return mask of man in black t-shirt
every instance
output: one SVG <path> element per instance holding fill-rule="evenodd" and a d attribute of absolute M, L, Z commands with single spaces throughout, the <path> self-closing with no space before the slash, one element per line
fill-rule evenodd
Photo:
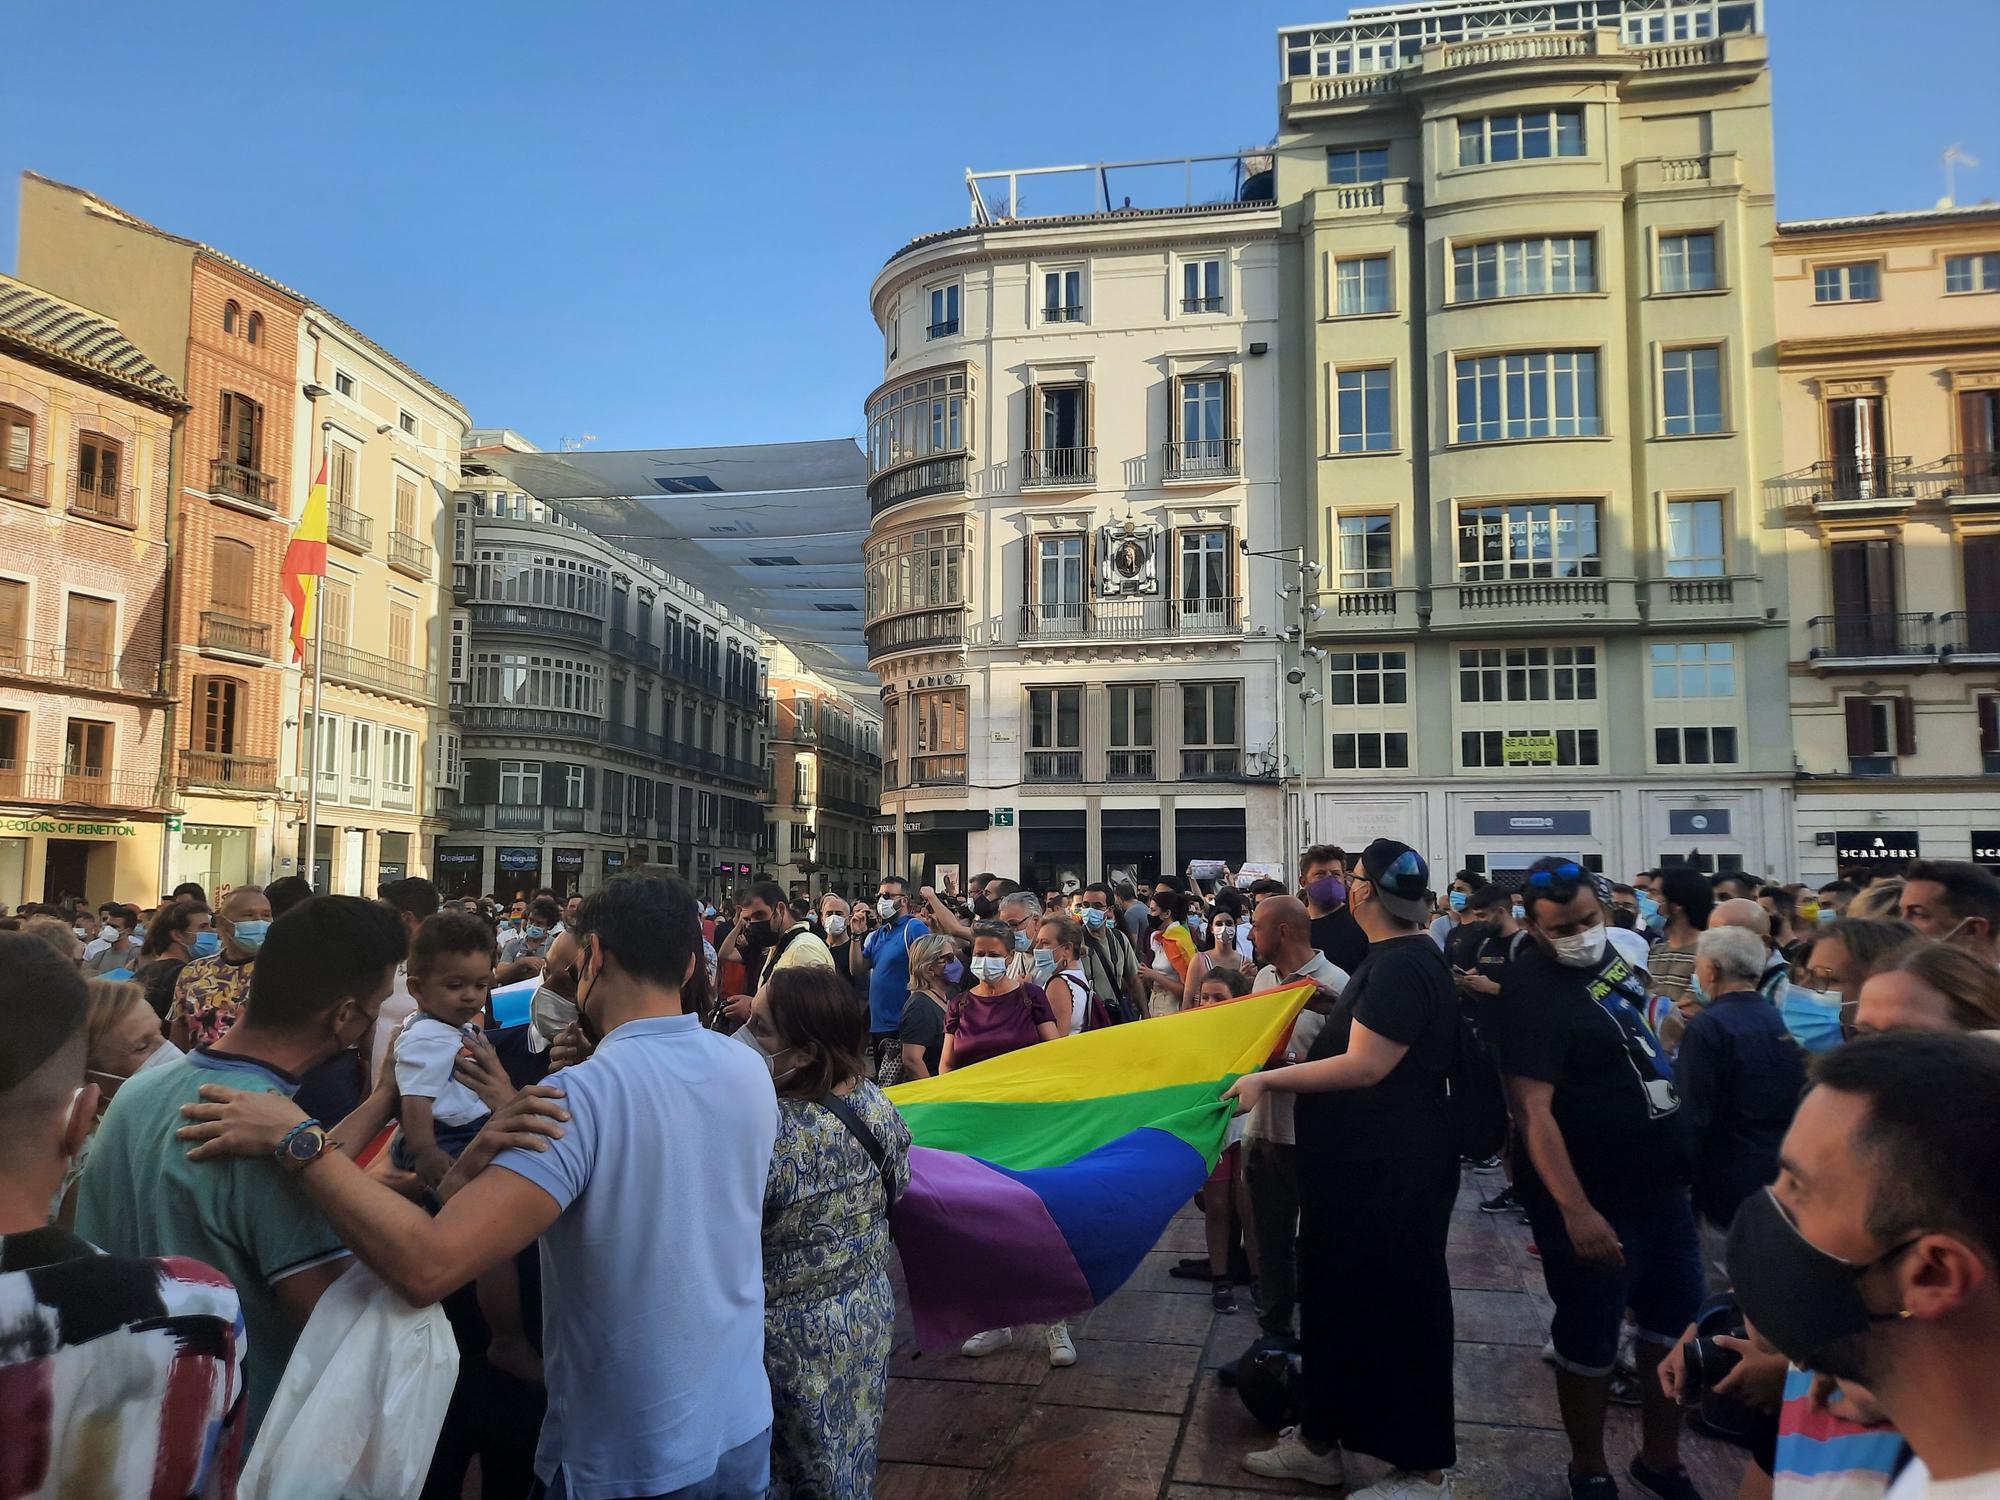
<path fill-rule="evenodd" d="M 1552 1331 L 1559 1401 L 1572 1448 L 1572 1500 L 1611 1500 L 1618 1492 L 1604 1453 L 1602 1428 L 1622 1318 L 1629 1307 L 1638 1329 L 1637 1358 L 1644 1405 L 1642 1449 L 1630 1472 L 1638 1485 L 1664 1500 L 1699 1500 L 1678 1456 L 1679 1413 L 1657 1379 L 1657 1365 L 1696 1313 L 1703 1292 L 1698 1244 L 1689 1201 L 1685 1121 L 1665 1051 L 1642 1017 L 1646 994 L 1627 962 L 1607 946 L 1604 903 L 1591 877 L 1575 861 L 1549 857 L 1531 867 L 1523 891 L 1528 938 L 1507 961 L 1489 1013 L 1523 1148 L 1515 1153 L 1515 1189 L 1530 1214 L 1555 1315 Z"/>
<path fill-rule="evenodd" d="M 1370 940 L 1347 905 L 1346 877 L 1348 860 L 1345 851 L 1332 845 L 1314 845 L 1301 856 L 1302 895 L 1311 917 L 1312 944 L 1334 965 L 1351 975 L 1367 955 Z"/>

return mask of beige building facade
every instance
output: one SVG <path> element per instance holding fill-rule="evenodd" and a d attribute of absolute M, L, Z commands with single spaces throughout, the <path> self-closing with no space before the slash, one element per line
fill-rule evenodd
<path fill-rule="evenodd" d="M 2000 207 L 1990 205 L 1780 224 L 1774 266 L 1785 470 L 1767 486 L 1766 504 L 1786 540 L 1792 607 L 1790 704 L 1799 767 L 1797 859 L 1803 879 L 1822 880 L 1858 864 L 1894 868 L 1916 856 L 2000 863 L 2000 592 Z"/>
<path fill-rule="evenodd" d="M 801 662 L 782 642 L 766 637 L 763 648 L 770 715 L 771 790 L 765 814 L 772 841 L 770 876 L 793 894 L 839 893 L 850 898 L 871 897 L 880 879 L 879 844 L 874 828 L 881 796 L 881 724 L 878 705 L 856 699 Z"/>
<path fill-rule="evenodd" d="M 1289 328 L 1283 413 L 1288 520 L 1318 568 L 1307 637 L 1313 650 L 1299 742 L 1309 749 L 1306 832 L 1351 846 L 1388 834 L 1425 849 L 1434 869 L 1517 870 L 1544 853 L 1568 853 L 1616 875 L 1667 862 L 1782 872 L 1792 854 L 1789 726 L 1752 705 L 1777 702 L 1787 667 L 1784 567 L 1763 515 L 1763 482 L 1780 463 L 1768 255 L 1774 220 L 1769 78 L 1759 6 L 1727 0 L 1592 0 L 1572 7 L 1461 3 L 1374 7 L 1343 23 L 1281 32 L 1277 199 L 1284 217 L 1283 320 Z"/>

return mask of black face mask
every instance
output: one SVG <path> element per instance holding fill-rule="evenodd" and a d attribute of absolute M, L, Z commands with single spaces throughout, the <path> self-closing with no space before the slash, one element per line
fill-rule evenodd
<path fill-rule="evenodd" d="M 971 903 L 973 912 L 976 917 L 983 919 L 988 919 L 994 917 L 997 911 L 997 902 L 982 895 L 974 898 Z"/>
<path fill-rule="evenodd" d="M 1866 1338 L 1876 1324 L 1907 1318 L 1907 1312 L 1876 1313 L 1868 1307 L 1859 1282 L 1866 1273 L 1893 1260 L 1917 1241 L 1915 1236 L 1867 1263 L 1853 1263 L 1822 1250 L 1803 1237 L 1769 1187 L 1743 1201 L 1730 1230 L 1726 1263 L 1741 1308 L 1758 1333 L 1798 1366 L 1840 1378 L 1867 1381 Z"/>
<path fill-rule="evenodd" d="M 773 940 L 773 925 L 768 919 L 746 919 L 744 923 L 744 936 L 743 941 L 752 947 L 765 947 L 770 945 Z"/>

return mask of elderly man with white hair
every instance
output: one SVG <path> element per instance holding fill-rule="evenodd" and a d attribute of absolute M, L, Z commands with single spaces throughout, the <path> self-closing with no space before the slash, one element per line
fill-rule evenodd
<path fill-rule="evenodd" d="M 1710 1001 L 1687 1026 L 1677 1061 L 1677 1082 L 1689 1128 L 1693 1171 L 1693 1203 L 1702 1227 L 1705 1261 L 1714 1276 L 1731 1220 L 1742 1200 L 1775 1180 L 1779 1147 L 1797 1106 L 1805 1083 L 1805 1056 L 1778 1009 L 1758 989 L 1769 955 L 1764 939 L 1744 926 L 1722 925 L 1702 933 L 1696 948 L 1695 977 Z"/>

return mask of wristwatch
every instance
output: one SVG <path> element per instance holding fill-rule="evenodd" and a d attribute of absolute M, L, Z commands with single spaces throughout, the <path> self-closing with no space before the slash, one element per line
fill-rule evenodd
<path fill-rule="evenodd" d="M 328 1132 L 317 1120 L 307 1119 L 294 1126 L 280 1141 L 273 1155 L 287 1167 L 300 1168 L 315 1161 L 331 1147 L 335 1145 Z"/>

